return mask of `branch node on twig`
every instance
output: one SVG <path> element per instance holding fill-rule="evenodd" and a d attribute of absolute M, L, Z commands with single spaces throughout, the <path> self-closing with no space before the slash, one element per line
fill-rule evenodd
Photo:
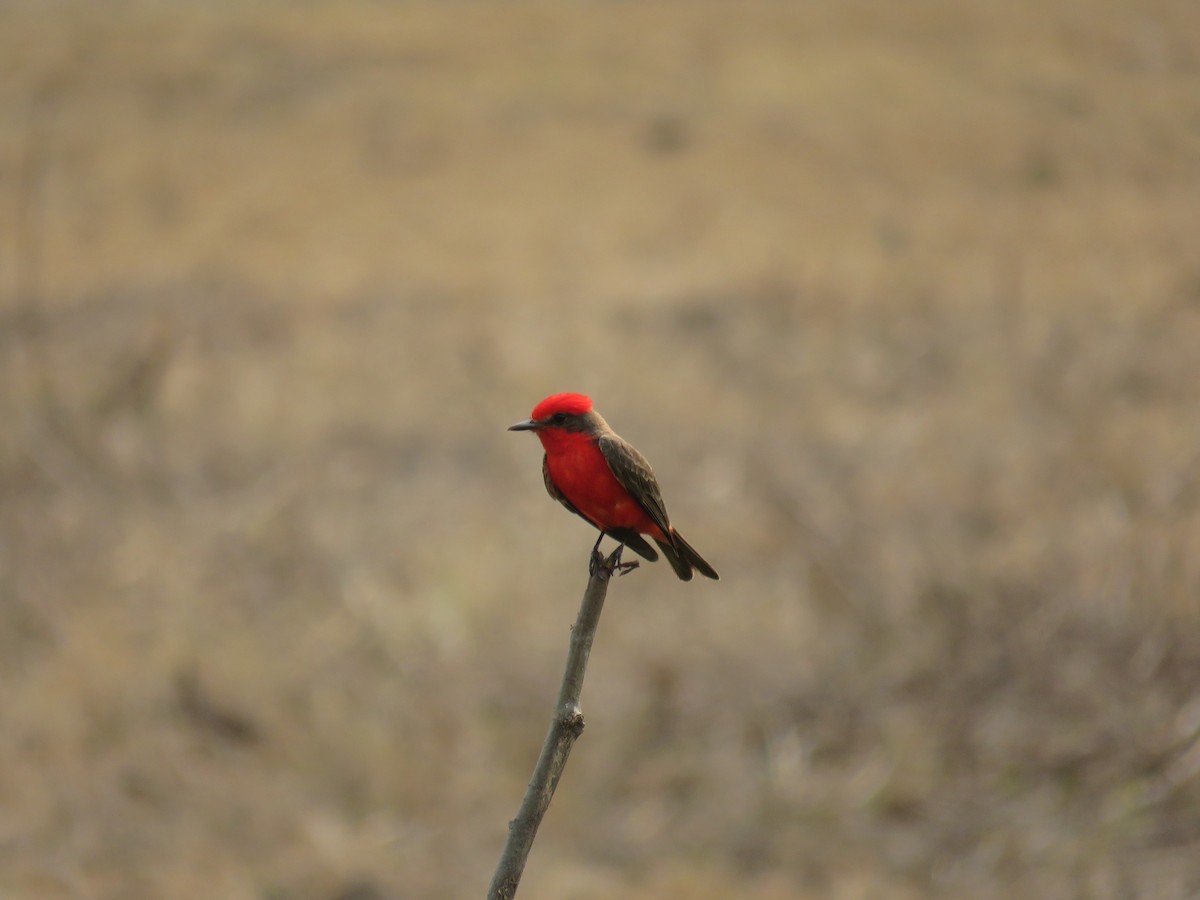
<path fill-rule="evenodd" d="M 560 725 L 569 732 L 574 738 L 578 738 L 583 732 L 586 725 L 584 717 L 580 709 L 576 706 L 571 709 L 565 710 L 560 718 Z"/>

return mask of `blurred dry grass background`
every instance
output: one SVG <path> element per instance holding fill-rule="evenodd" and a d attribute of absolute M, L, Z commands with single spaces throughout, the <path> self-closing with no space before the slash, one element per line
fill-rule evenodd
<path fill-rule="evenodd" d="M 503 430 L 552 390 L 588 390 L 615 427 L 656 462 L 675 521 L 724 574 L 720 584 L 679 584 L 661 564 L 613 585 L 584 697 L 588 723 L 528 867 L 522 898 L 1179 898 L 1200 896 L 1200 14 L 1193 0 L 752 4 L 612 3 L 255 3 L 6 2 L 0 8 L 0 896 L 7 898 L 451 898 L 481 896 L 543 735 L 593 538 L 543 495 L 536 441 Z"/>

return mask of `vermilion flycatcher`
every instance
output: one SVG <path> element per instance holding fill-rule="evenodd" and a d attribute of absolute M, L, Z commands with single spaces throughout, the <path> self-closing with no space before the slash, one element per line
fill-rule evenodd
<path fill-rule="evenodd" d="M 716 570 L 695 551 L 672 526 L 654 474 L 648 461 L 631 445 L 618 436 L 593 408 L 591 398 L 580 394 L 566 393 L 549 396 L 535 407 L 530 418 L 510 426 L 509 431 L 535 431 L 544 448 L 543 473 L 548 494 L 601 531 L 596 548 L 605 533 L 649 561 L 658 560 L 658 554 L 641 535 L 648 535 L 656 542 L 680 579 L 690 581 L 694 570 L 711 579 L 720 578 Z"/>

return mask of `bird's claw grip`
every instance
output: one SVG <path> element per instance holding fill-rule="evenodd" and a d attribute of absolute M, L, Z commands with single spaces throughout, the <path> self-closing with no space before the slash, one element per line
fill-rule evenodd
<path fill-rule="evenodd" d="M 611 577 L 615 572 L 618 576 L 627 574 L 640 566 L 639 561 L 621 562 L 621 558 L 624 547 L 622 543 L 606 559 L 598 548 L 594 548 L 589 562 L 589 576 L 595 576 L 599 570 L 604 573 L 605 577 Z"/>

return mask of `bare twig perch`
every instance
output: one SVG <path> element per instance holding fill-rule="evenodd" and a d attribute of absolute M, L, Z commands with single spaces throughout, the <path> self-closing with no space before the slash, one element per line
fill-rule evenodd
<path fill-rule="evenodd" d="M 516 893 L 536 832 L 549 805 L 574 743 L 584 729 L 584 720 L 579 704 L 588 658 L 606 595 L 608 583 L 614 571 L 629 571 L 620 567 L 621 546 L 603 561 L 598 551 L 594 551 L 590 577 L 571 636 L 567 663 L 550 727 L 517 816 L 509 824 L 509 836 L 488 892 L 488 900 L 512 900 Z"/>

